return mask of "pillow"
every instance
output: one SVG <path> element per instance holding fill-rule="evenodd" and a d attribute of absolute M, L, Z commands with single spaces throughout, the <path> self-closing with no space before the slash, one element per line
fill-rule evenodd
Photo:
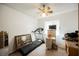
<path fill-rule="evenodd" d="M 26 36 L 21 36 L 21 40 L 24 41 L 26 41 Z"/>
<path fill-rule="evenodd" d="M 31 33 L 31 34 L 32 39 L 31 37 L 32 41 L 35 41 L 36 39 L 34 33 Z"/>
<path fill-rule="evenodd" d="M 21 36 L 21 40 L 25 43 L 26 43 L 26 36 Z"/>
<path fill-rule="evenodd" d="M 27 34 L 28 35 L 21 36 L 21 40 L 25 43 L 29 43 L 32 42 L 31 35 Z"/>
<path fill-rule="evenodd" d="M 31 35 L 29 34 L 27 34 L 26 37 L 26 41 L 27 43 L 31 43 L 32 41 Z"/>
<path fill-rule="evenodd" d="M 22 41 L 20 36 L 18 36 L 16 37 L 17 45 L 18 47 L 22 46 L 24 42 Z"/>

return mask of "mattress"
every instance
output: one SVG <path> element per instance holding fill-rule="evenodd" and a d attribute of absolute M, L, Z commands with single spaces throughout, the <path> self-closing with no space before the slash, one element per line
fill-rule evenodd
<path fill-rule="evenodd" d="M 32 51 L 43 43 L 42 41 L 38 40 L 34 41 L 32 43 L 25 46 L 19 49 L 19 50 L 23 56 L 27 55 L 28 54 Z"/>

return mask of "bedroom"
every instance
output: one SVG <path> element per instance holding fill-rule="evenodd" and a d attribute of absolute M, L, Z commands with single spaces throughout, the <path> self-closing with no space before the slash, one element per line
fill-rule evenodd
<path fill-rule="evenodd" d="M 58 29 L 59 27 L 59 30 L 55 32 L 58 33 L 59 33 L 56 37 L 56 42 L 58 47 L 60 47 L 64 49 L 65 47 L 64 43 L 65 45 L 65 43 L 63 39 L 65 33 L 68 33 L 73 32 L 77 30 L 78 30 L 78 4 L 73 3 L 67 4 L 62 3 L 64 4 L 59 3 L 61 4 L 52 4 L 54 3 L 46 4 L 47 5 L 48 5 L 52 8 L 53 12 L 51 16 L 46 17 L 40 16 L 40 10 L 37 9 L 40 7 L 40 3 L 28 3 L 30 4 L 26 3 L 20 3 L 22 4 L 18 3 L 20 4 L 14 3 L 16 4 L 9 3 L 11 4 L 7 3 L 2 3 L 4 4 L 0 4 L 0 31 L 6 31 L 8 34 L 8 47 L 6 48 L 1 49 L 0 52 L 1 55 L 7 55 L 13 53 L 15 51 L 15 47 L 13 46 L 15 46 L 14 42 L 15 44 L 14 38 L 15 36 L 27 34 L 31 34 L 32 40 L 33 41 L 35 40 L 34 33 L 32 31 L 36 30 L 36 29 L 41 27 L 42 28 L 46 30 L 45 27 L 48 26 L 44 24 L 46 23 L 47 24 L 46 22 L 50 23 L 53 22 L 55 26 L 57 24 L 58 24 L 57 27 Z M 37 52 L 32 52 L 33 55 L 36 55 Z M 41 49 L 36 49 L 42 51 L 44 50 L 41 50 L 45 48 L 39 48 Z M 41 52 L 40 55 L 43 55 Z M 43 45 L 44 47 L 47 45 Z M 52 53 L 49 51 L 50 52 L 49 55 Z M 60 52 L 62 51 L 59 51 L 56 53 Z M 63 51 L 62 53 L 59 55 L 62 55 Z M 5 51 L 8 50 L 7 52 Z"/>

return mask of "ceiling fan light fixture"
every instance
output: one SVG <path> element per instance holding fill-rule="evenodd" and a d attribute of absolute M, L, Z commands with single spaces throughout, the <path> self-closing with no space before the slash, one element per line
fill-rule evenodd
<path fill-rule="evenodd" d="M 46 17 L 46 14 L 44 13 L 42 13 L 42 17 Z"/>
<path fill-rule="evenodd" d="M 44 4 L 39 8 L 38 9 L 40 10 L 42 17 L 50 16 L 53 12 L 51 8 L 51 7 L 48 6 Z"/>

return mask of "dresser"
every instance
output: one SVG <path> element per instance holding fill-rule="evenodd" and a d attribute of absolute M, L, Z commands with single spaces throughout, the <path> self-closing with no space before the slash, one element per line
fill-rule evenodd
<path fill-rule="evenodd" d="M 77 46 L 78 42 L 74 42 L 65 40 L 65 45 L 66 51 L 69 56 L 79 56 L 79 47 L 78 44 Z"/>

